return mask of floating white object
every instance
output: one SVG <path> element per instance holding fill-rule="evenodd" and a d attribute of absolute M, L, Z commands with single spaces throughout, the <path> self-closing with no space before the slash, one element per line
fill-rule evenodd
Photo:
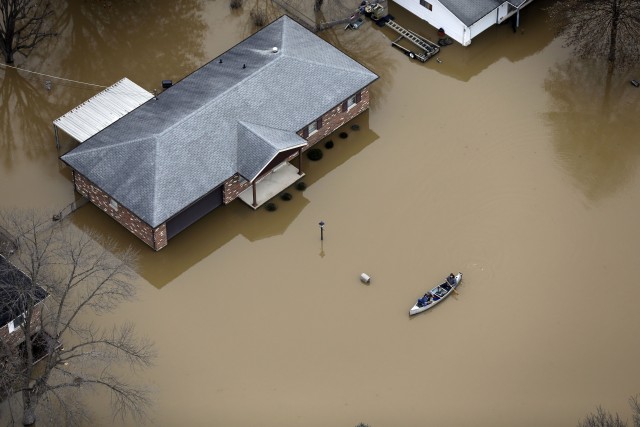
<path fill-rule="evenodd" d="M 360 276 L 361 283 L 362 282 L 366 284 L 369 284 L 371 279 L 367 274 L 363 273 Z"/>

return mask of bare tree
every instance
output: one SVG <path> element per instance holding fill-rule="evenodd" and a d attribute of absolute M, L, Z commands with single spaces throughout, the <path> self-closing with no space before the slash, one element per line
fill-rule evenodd
<path fill-rule="evenodd" d="M 631 406 L 632 410 L 632 414 L 633 426 L 636 427 L 640 427 L 640 406 L 639 395 L 636 395 L 629 398 L 629 405 Z"/>
<path fill-rule="evenodd" d="M 618 414 L 612 414 L 600 406 L 598 406 L 595 413 L 588 414 L 583 420 L 578 423 L 578 427 L 627 427 L 627 422 L 622 420 Z M 629 403 L 632 409 L 633 415 L 633 427 L 640 427 L 640 405 L 638 399 L 638 395 L 629 398 Z"/>
<path fill-rule="evenodd" d="M 148 390 L 143 386 L 132 385 L 123 378 L 122 363 L 126 363 L 132 372 L 150 366 L 155 356 L 153 345 L 146 339 L 136 337 L 132 324 L 109 328 L 100 327 L 92 321 L 91 312 L 99 314 L 112 311 L 122 302 L 131 300 L 135 294 L 133 265 L 136 255 L 129 249 L 120 252 L 116 258 L 111 251 L 116 250 L 110 242 L 98 243 L 91 234 L 82 233 L 63 221 L 54 223 L 35 212 L 0 212 L 0 225 L 13 240 L 17 250 L 7 258 L 29 278 L 29 287 L 23 282 L 6 280 L 3 285 L 21 293 L 24 319 L 22 325 L 23 341 L 17 349 L 5 343 L 0 346 L 0 354 L 4 354 L 10 376 L 2 381 L 13 393 L 9 400 L 12 422 L 22 417 L 22 424 L 29 425 L 46 415 L 54 425 L 69 425 L 86 424 L 90 415 L 81 401 L 88 391 L 103 389 L 110 393 L 114 418 L 132 416 L 141 421 L 147 418 L 147 411 L 151 403 Z M 39 286 L 49 294 L 39 316 L 34 306 L 32 297 Z M 43 349 L 44 356 L 37 355 Z"/>
<path fill-rule="evenodd" d="M 563 0 L 555 2 L 549 9 L 549 18 L 560 34 L 566 38 L 566 46 L 571 46 L 580 57 L 606 57 L 609 63 L 610 69 L 636 64 L 640 59 L 640 0 Z"/>
<path fill-rule="evenodd" d="M 584 420 L 578 423 L 578 427 L 626 427 L 626 423 L 622 421 L 618 414 L 613 415 L 609 412 L 605 410 L 600 406 L 598 406 L 595 413 L 591 413 L 586 416 Z"/>
<path fill-rule="evenodd" d="M 54 33 L 48 25 L 48 19 L 53 13 L 52 6 L 48 0 L 0 0 L 0 48 L 7 64 L 12 64 L 14 61 L 14 53 L 21 53 L 26 57 L 36 45 L 43 40 L 54 35 Z"/>

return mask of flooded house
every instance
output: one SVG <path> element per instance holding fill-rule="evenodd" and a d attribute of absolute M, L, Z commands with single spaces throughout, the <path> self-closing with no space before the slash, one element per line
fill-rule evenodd
<path fill-rule="evenodd" d="M 500 24 L 513 16 L 516 20 L 515 26 L 519 25 L 519 11 L 534 0 L 472 0 L 395 0 L 396 3 L 427 22 L 436 29 L 443 29 L 447 36 L 464 46 L 468 46 L 473 38 L 494 25 Z"/>
<path fill-rule="evenodd" d="M 34 285 L 29 277 L 23 272 L 8 261 L 4 256 L 0 255 L 0 354 L 6 350 L 14 351 L 24 342 L 25 338 L 23 327 L 29 317 L 30 322 L 30 332 L 33 336 L 41 331 L 42 307 L 49 294 L 42 287 Z M 32 314 L 28 316 L 29 310 Z"/>
<path fill-rule="evenodd" d="M 301 153 L 369 108 L 369 87 L 378 76 L 288 17 L 283 16 L 171 86 L 156 96 L 127 80 L 121 81 L 54 121 L 54 129 L 64 131 L 81 144 L 60 157 L 72 170 L 74 186 L 77 191 L 155 250 L 161 250 L 172 237 L 215 209 L 239 198 L 255 209 L 304 176 L 300 161 Z"/>

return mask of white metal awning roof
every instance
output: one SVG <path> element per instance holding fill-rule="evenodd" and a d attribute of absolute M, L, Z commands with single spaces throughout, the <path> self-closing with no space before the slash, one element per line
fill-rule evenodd
<path fill-rule="evenodd" d="M 124 78 L 94 96 L 57 119 L 53 121 L 54 126 L 62 130 L 81 143 L 88 139 L 144 103 L 153 97 L 153 95 L 127 78 Z"/>

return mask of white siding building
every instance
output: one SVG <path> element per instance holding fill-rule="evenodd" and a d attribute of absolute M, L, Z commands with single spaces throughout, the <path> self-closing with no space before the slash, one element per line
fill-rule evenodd
<path fill-rule="evenodd" d="M 534 0 L 511 0 L 507 1 L 501 0 L 393 0 L 398 4 L 438 29 L 443 28 L 448 36 L 462 45 L 467 46 L 471 43 L 472 39 L 491 26 L 501 23 L 515 14 L 519 19 L 519 11 Z"/>

